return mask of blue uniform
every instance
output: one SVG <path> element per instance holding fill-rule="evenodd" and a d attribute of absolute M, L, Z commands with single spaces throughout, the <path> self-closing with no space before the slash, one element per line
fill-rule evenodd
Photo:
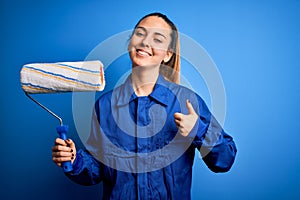
<path fill-rule="evenodd" d="M 160 74 L 151 95 L 139 97 L 135 95 L 129 75 L 124 84 L 101 96 L 96 102 L 93 115 L 92 130 L 84 150 L 79 150 L 73 165 L 73 172 L 66 174 L 71 180 L 84 185 L 92 185 L 103 181 L 103 199 L 110 199 L 190 199 L 190 191 L 191 187 L 192 169 L 196 149 L 198 149 L 206 165 L 214 172 L 225 172 L 230 169 L 234 161 L 236 153 L 236 147 L 232 137 L 225 133 L 223 129 L 211 114 L 203 100 L 189 88 L 166 81 Z M 193 129 L 187 137 L 183 137 L 178 131 L 173 116 L 175 112 L 187 114 L 186 99 L 189 99 L 199 117 Z"/>

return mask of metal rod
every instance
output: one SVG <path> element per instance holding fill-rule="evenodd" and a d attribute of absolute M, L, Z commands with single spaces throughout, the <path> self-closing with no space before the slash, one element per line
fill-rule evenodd
<path fill-rule="evenodd" d="M 63 125 L 63 123 L 62 118 L 61 118 L 45 106 L 36 100 L 32 97 L 26 92 L 25 91 L 25 95 L 28 97 L 37 104 L 53 116 L 57 119 L 58 119 L 61 126 Z"/>

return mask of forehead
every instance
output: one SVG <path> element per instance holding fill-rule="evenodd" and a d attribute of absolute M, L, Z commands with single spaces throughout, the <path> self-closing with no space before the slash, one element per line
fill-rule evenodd
<path fill-rule="evenodd" d="M 170 34 L 172 30 L 171 29 L 170 25 L 165 22 L 164 19 L 161 18 L 156 16 L 150 16 L 144 19 L 139 23 L 137 27 L 142 27 L 148 29 L 157 31 L 161 32 L 168 33 Z"/>

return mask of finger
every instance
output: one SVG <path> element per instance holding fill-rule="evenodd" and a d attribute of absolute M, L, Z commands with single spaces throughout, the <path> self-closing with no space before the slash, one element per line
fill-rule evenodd
<path fill-rule="evenodd" d="M 53 160 L 56 164 L 60 163 L 61 165 L 62 162 L 71 161 L 71 157 L 54 157 L 52 158 Z"/>
<path fill-rule="evenodd" d="M 70 152 L 52 152 L 52 157 L 57 157 L 55 158 L 64 157 L 74 157 L 74 154 Z"/>
<path fill-rule="evenodd" d="M 72 148 L 65 146 L 59 145 L 55 145 L 54 147 L 53 145 L 52 151 L 55 152 L 61 151 L 68 152 L 72 152 Z"/>
<path fill-rule="evenodd" d="M 72 156 L 71 159 L 72 165 L 73 163 L 76 158 L 76 146 L 74 142 L 70 139 L 67 139 L 66 142 L 71 149 Z"/>
<path fill-rule="evenodd" d="M 61 166 L 61 162 L 58 161 L 56 157 L 52 157 L 52 160 L 56 165 Z"/>
<path fill-rule="evenodd" d="M 68 139 L 65 141 L 70 148 L 75 148 L 75 143 L 70 139 Z"/>
<path fill-rule="evenodd" d="M 67 146 L 67 145 L 66 141 L 59 138 L 56 138 L 55 140 L 55 144 L 60 145 Z"/>
<path fill-rule="evenodd" d="M 186 102 L 186 104 L 188 111 L 189 114 L 195 114 L 195 111 L 190 101 L 187 99 Z"/>
<path fill-rule="evenodd" d="M 174 115 L 174 119 L 177 120 L 181 121 L 183 117 L 183 114 L 181 113 L 175 113 Z"/>
<path fill-rule="evenodd" d="M 175 118 L 175 122 L 177 127 L 181 127 L 181 121 L 176 119 Z"/>

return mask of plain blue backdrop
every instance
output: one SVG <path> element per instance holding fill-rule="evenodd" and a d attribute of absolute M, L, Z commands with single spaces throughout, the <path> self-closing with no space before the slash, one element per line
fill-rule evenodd
<path fill-rule="evenodd" d="M 64 176 L 60 168 L 56 167 L 51 160 L 51 148 L 56 137 L 55 128 L 58 122 L 26 98 L 20 87 L 19 80 L 19 72 L 23 64 L 37 62 L 51 62 L 84 60 L 91 50 L 104 40 L 115 34 L 132 28 L 141 17 L 150 12 L 159 11 L 168 15 L 175 23 L 181 32 L 187 35 L 203 46 L 217 65 L 223 79 L 227 97 L 227 111 L 224 127 L 234 138 L 238 148 L 238 154 L 234 165 L 230 172 L 223 174 L 215 174 L 209 171 L 199 157 L 195 159 L 192 193 L 193 199 L 221 200 L 226 199 L 300 199 L 300 154 L 299 142 L 300 138 L 299 107 L 300 66 L 299 62 L 300 50 L 300 2 L 279 0 L 246 1 L 158 0 L 105 0 L 39 1 L 30 0 L 24 1 L 0 1 L 1 52 L 0 57 L 0 71 L 2 90 L 0 102 L 1 118 L 0 150 L 1 154 L 0 177 L 0 199 L 65 199 L 100 199 L 102 192 L 101 184 L 89 187 L 77 185 Z M 61 115 L 70 127 L 69 136 L 81 146 L 74 124 L 72 114 L 72 94 L 60 95 L 42 95 L 39 99 Z M 110 89 L 114 83 L 114 70 L 107 73 L 107 85 Z M 204 90 L 202 96 L 209 103 L 209 96 Z M 124 67 L 131 68 L 126 61 Z"/>

